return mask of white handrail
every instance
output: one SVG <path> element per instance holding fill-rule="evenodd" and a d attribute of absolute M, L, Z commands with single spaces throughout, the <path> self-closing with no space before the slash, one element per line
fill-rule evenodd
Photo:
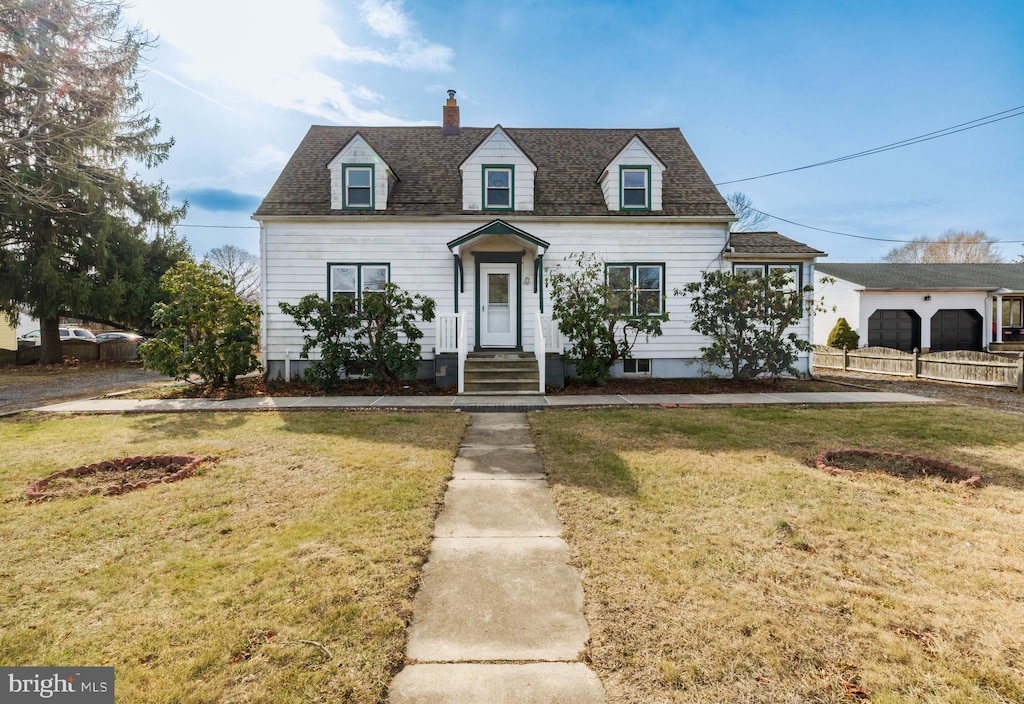
<path fill-rule="evenodd" d="M 458 352 L 458 344 L 459 314 L 453 313 L 443 313 L 437 315 L 436 322 L 436 352 L 441 354 Z"/>
<path fill-rule="evenodd" d="M 544 323 L 541 314 L 538 310 L 535 314 L 535 330 L 534 351 L 538 366 L 539 376 L 539 393 L 544 394 L 546 390 L 546 348 L 544 332 Z"/>
<path fill-rule="evenodd" d="M 464 311 L 458 314 L 457 322 L 456 341 L 456 349 L 458 357 L 458 382 L 457 387 L 459 395 L 464 393 L 465 363 L 468 352 L 466 325 L 466 315 Z"/>

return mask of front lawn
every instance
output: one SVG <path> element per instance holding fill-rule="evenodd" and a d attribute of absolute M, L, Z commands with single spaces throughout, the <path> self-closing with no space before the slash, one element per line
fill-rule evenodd
<path fill-rule="evenodd" d="M 412 593 L 428 549 L 433 522 L 467 418 L 458 414 L 306 412 L 285 414 L 192 414 L 65 417 L 26 415 L 0 421 L 0 444 L 4 449 L 0 481 L 0 659 L 4 665 L 114 665 L 118 701 L 176 704 L 195 702 L 380 702 L 403 653 Z M 218 457 L 198 476 L 113 497 L 92 496 L 27 504 L 21 492 L 30 481 L 70 466 L 150 453 Z"/>
<path fill-rule="evenodd" d="M 612 702 L 870 702 L 876 703 L 1024 702 L 1024 440 L 1018 415 L 955 407 L 817 408 L 770 408 L 547 411 L 530 415 L 586 594 L 585 611 L 592 630 L 591 658 Z M 976 490 L 929 479 L 910 482 L 885 475 L 830 476 L 808 463 L 821 449 L 852 446 L 922 455 L 980 470 L 988 483 Z"/>

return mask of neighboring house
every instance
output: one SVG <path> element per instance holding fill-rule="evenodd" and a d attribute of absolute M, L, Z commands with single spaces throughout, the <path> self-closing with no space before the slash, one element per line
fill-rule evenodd
<path fill-rule="evenodd" d="M 829 333 L 840 316 L 860 335 L 861 346 L 885 346 L 909 352 L 914 349 L 935 352 L 961 349 L 999 351 L 1024 349 L 1024 264 L 821 264 L 816 271 L 816 289 L 829 312 L 816 314 L 814 320 L 814 342 L 825 345 Z M 835 279 L 834 284 L 822 284 L 823 276 Z"/>
<path fill-rule="evenodd" d="M 277 304 L 297 301 L 306 294 L 358 297 L 389 282 L 436 299 L 438 322 L 424 326 L 422 373 L 452 384 L 466 352 L 521 351 L 538 355 L 551 380 L 557 383 L 563 346 L 551 317 L 549 280 L 552 268 L 569 266 L 574 253 L 591 252 L 605 262 L 610 277 L 628 278 L 641 291 L 633 305 L 670 315 L 662 336 L 638 343 L 632 358 L 612 371 L 673 378 L 701 374 L 697 359 L 706 340 L 691 331 L 687 301 L 672 294 L 707 269 L 786 266 L 794 271 L 795 285 L 812 281 L 816 250 L 773 233 L 738 234 L 729 239 L 729 225 L 736 219 L 678 129 L 537 129 L 461 127 L 453 91 L 443 109 L 443 127 L 312 127 L 253 216 L 261 228 L 263 356 L 270 377 L 299 372 L 303 334 Z M 801 334 L 810 335 L 810 315 L 800 325 Z"/>
<path fill-rule="evenodd" d="M 17 335 L 15 326 L 11 325 L 5 316 L 0 316 L 0 349 L 9 350 L 15 350 L 18 348 L 17 339 Z"/>

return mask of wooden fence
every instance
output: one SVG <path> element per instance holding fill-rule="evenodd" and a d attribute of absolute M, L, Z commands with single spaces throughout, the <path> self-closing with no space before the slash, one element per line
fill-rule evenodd
<path fill-rule="evenodd" d="M 138 342 L 123 339 L 102 341 L 98 343 L 87 339 L 61 340 L 62 355 L 78 358 L 83 361 L 123 361 L 134 360 L 138 358 Z M 35 346 L 21 348 L 17 350 L 0 350 L 0 366 L 24 365 L 37 363 L 40 358 L 40 347 Z"/>
<path fill-rule="evenodd" d="M 867 347 L 849 351 L 816 345 L 814 349 L 813 364 L 814 369 L 833 369 L 946 381 L 977 385 L 1011 387 L 1024 392 L 1024 353 L 1018 353 L 1016 358 L 968 350 L 922 354 L 915 350 L 912 354 L 885 347 Z"/>

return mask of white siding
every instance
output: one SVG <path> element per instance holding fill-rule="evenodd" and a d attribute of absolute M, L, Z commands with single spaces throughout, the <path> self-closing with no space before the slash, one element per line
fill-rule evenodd
<path fill-rule="evenodd" d="M 331 161 L 328 165 L 331 176 L 331 208 L 341 210 L 344 205 L 343 165 L 348 164 L 374 164 L 374 210 L 386 210 L 388 196 L 392 175 L 388 166 L 360 135 L 356 135 Z"/>
<path fill-rule="evenodd" d="M 663 206 L 662 186 L 664 166 L 656 156 L 650 152 L 639 138 L 634 137 L 618 155 L 610 162 L 601 178 L 601 187 L 609 210 L 616 211 L 621 210 L 620 194 L 620 169 L 624 166 L 651 166 L 650 187 L 651 211 L 661 211 Z"/>
<path fill-rule="evenodd" d="M 530 160 L 500 128 L 496 128 L 476 149 L 461 166 L 463 186 L 463 210 L 483 210 L 483 165 L 512 165 L 514 169 L 513 196 L 514 211 L 532 211 L 534 207 L 534 176 L 537 169 Z"/>
<path fill-rule="evenodd" d="M 840 317 L 845 318 L 851 327 L 861 335 L 862 346 L 866 344 L 866 326 L 861 330 L 859 326 L 860 314 L 859 309 L 860 299 L 857 285 L 845 280 L 832 277 L 815 272 L 815 298 L 825 310 L 814 313 L 814 318 L 812 343 L 826 346 L 828 336 Z M 834 283 L 825 283 L 824 278 L 834 279 Z"/>
<path fill-rule="evenodd" d="M 295 360 L 302 346 L 302 334 L 290 317 L 280 312 L 278 302 L 295 303 L 309 292 L 327 296 L 327 262 L 391 264 L 391 281 L 412 292 L 430 296 L 436 300 L 438 313 L 454 311 L 454 260 L 445 243 L 474 228 L 470 223 L 430 222 L 351 222 L 339 223 L 264 223 L 265 299 L 266 361 L 282 361 L 289 350 Z M 670 318 L 661 337 L 639 343 L 634 356 L 644 358 L 696 358 L 704 340 L 689 329 L 692 320 L 686 299 L 672 295 L 672 291 L 699 277 L 702 270 L 722 266 L 719 256 L 726 238 L 725 225 L 643 223 L 639 225 L 618 221 L 609 223 L 509 222 L 552 244 L 544 259 L 545 312 L 551 313 L 549 278 L 553 268 L 567 265 L 574 253 L 590 250 L 606 261 L 623 262 L 665 263 L 666 305 Z M 464 291 L 459 294 L 460 311 L 466 311 L 471 341 L 475 330 L 475 251 L 523 251 L 523 244 L 494 236 L 463 253 Z M 522 274 L 531 278 L 521 289 L 522 340 L 524 350 L 533 349 L 533 319 L 539 303 L 534 287 L 534 253 L 528 250 L 523 258 Z M 434 323 L 422 326 L 425 336 L 421 341 L 425 358 L 432 358 Z"/>

